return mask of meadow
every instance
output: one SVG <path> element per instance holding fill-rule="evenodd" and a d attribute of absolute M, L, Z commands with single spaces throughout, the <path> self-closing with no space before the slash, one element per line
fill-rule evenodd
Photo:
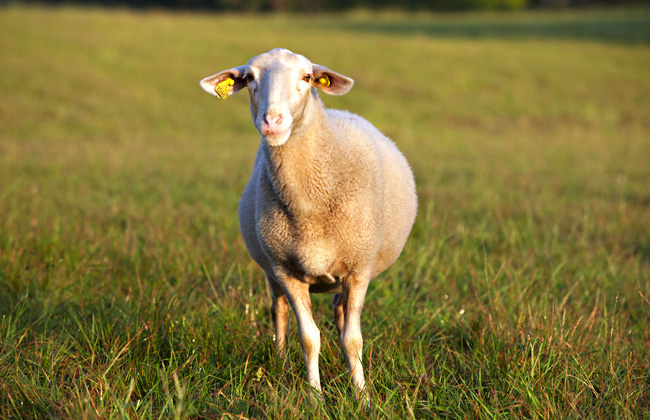
<path fill-rule="evenodd" d="M 650 10 L 628 10 L 442 15 L 356 12 L 320 16 L 228 15 L 99 9 L 5 6 L 0 13 L 0 419 L 22 419 L 467 418 L 531 418 L 650 419 Z M 322 97 L 326 105 L 362 114 L 395 141 L 412 165 L 418 186 L 419 215 L 400 260 L 370 285 L 362 318 L 364 361 L 372 402 L 370 409 L 355 401 L 332 321 L 329 295 L 313 295 L 314 315 L 322 333 L 321 367 L 323 401 L 310 402 L 294 319 L 287 359 L 274 355 L 268 293 L 262 271 L 250 260 L 238 230 L 237 206 L 251 170 L 259 137 L 250 119 L 246 93 L 220 101 L 199 89 L 198 80 L 281 45 L 357 80 L 354 89 L 343 97 Z"/>

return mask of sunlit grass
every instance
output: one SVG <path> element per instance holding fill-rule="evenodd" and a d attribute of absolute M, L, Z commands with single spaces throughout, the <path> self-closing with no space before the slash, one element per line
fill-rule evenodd
<path fill-rule="evenodd" d="M 650 189 L 650 79 L 647 74 L 650 58 L 647 11 L 456 16 L 368 15 L 363 13 L 320 17 L 205 15 L 89 9 L 9 8 L 0 9 L 0 415 L 4 418 L 372 418 L 647 418 L 650 414 Z M 259 141 L 250 119 L 246 94 L 218 101 L 201 91 L 197 80 L 282 45 L 357 80 L 348 96 L 323 98 L 327 105 L 360 113 L 393 138 L 414 167 L 421 209 L 409 243 L 397 263 L 370 286 L 362 319 L 365 362 L 373 404 L 369 410 L 355 402 L 332 322 L 328 296 L 314 296 L 314 314 L 322 332 L 321 371 L 325 391 L 322 405 L 309 402 L 294 321 L 288 359 L 274 356 L 268 294 L 261 271 L 251 262 L 239 234 L 236 211 Z"/>

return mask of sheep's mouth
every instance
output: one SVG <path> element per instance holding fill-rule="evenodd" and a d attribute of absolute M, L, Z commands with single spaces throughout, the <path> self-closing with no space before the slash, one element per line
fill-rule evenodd
<path fill-rule="evenodd" d="M 269 132 L 268 134 L 262 133 L 262 137 L 265 142 L 270 146 L 280 146 L 284 144 L 289 138 L 291 134 L 291 130 L 290 129 L 284 132 Z"/>

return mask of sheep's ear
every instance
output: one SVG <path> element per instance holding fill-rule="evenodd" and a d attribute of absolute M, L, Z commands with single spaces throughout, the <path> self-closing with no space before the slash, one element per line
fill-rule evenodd
<path fill-rule="evenodd" d="M 313 84 L 314 86 L 331 95 L 342 95 L 348 92 L 354 84 L 354 80 L 348 77 L 330 70 L 326 67 L 315 64 L 313 64 Z"/>
<path fill-rule="evenodd" d="M 208 93 L 225 99 L 230 95 L 235 93 L 246 86 L 246 83 L 243 77 L 247 66 L 240 66 L 234 68 L 222 71 L 214 75 L 205 78 L 200 81 L 200 86 Z"/>

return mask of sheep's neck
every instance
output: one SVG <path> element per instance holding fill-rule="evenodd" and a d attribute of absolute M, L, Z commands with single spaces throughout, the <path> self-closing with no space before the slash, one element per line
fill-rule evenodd
<path fill-rule="evenodd" d="M 289 211 L 296 215 L 303 214 L 313 214 L 330 211 L 329 207 L 332 202 L 332 187 L 335 183 L 333 179 L 336 175 L 330 159 L 331 147 L 327 140 L 330 136 L 330 128 L 320 101 L 312 98 L 312 117 L 307 126 L 302 128 L 283 145 L 278 147 L 267 147 L 267 157 L 269 164 L 269 174 L 274 185 L 275 192 Z"/>

